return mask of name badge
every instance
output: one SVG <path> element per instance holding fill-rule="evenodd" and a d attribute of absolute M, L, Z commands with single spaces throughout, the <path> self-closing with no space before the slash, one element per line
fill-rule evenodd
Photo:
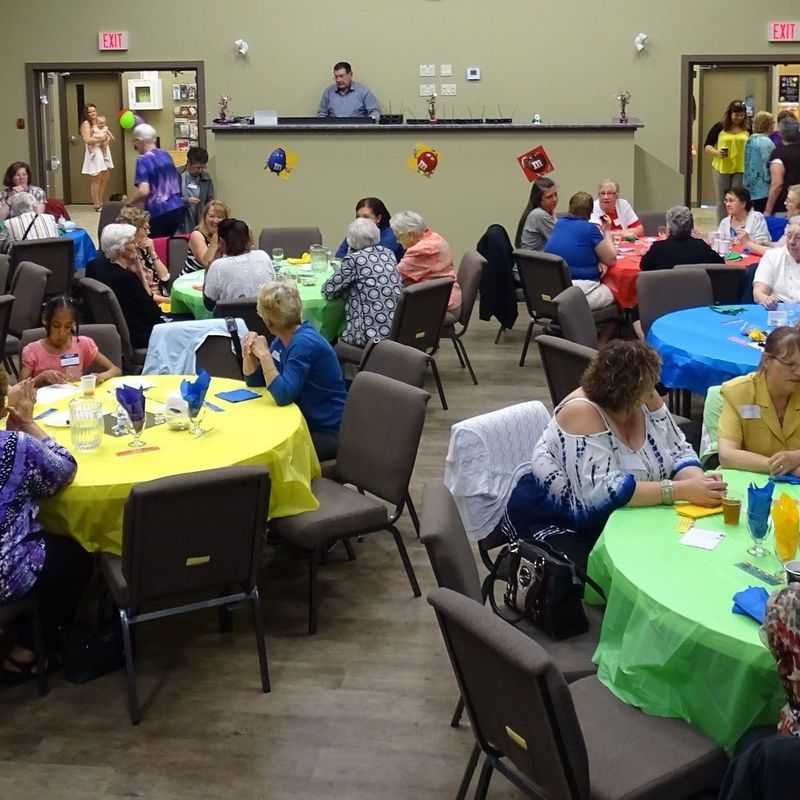
<path fill-rule="evenodd" d="M 744 419 L 761 419 L 761 409 L 759 405 L 741 405 L 739 409 L 740 416 Z"/>
<path fill-rule="evenodd" d="M 281 361 L 281 356 L 280 351 L 275 350 L 277 351 L 272 351 L 271 355 L 274 361 L 279 362 Z"/>
<path fill-rule="evenodd" d="M 75 353 L 65 353 L 60 356 L 60 363 L 62 367 L 80 366 L 80 358 L 79 354 Z"/>
<path fill-rule="evenodd" d="M 622 470 L 628 472 L 635 472 L 645 470 L 645 465 L 641 457 L 636 454 L 626 454 L 622 456 L 621 463 Z"/>

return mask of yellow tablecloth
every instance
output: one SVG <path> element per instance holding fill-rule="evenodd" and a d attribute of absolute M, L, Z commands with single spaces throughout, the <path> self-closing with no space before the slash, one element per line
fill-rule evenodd
<path fill-rule="evenodd" d="M 148 446 L 157 446 L 159 450 L 120 456 L 116 454 L 129 451 L 130 436 L 118 438 L 104 435 L 101 447 L 97 451 L 81 452 L 72 447 L 69 428 L 46 427 L 47 417 L 39 423 L 49 434 L 73 452 L 79 465 L 74 482 L 56 496 L 41 502 L 39 519 L 47 531 L 74 536 L 88 551 L 104 551 L 120 555 L 124 504 L 133 485 L 140 482 L 177 474 L 236 465 L 267 465 L 271 476 L 270 517 L 281 517 L 317 509 L 318 504 L 310 489 L 310 480 L 320 475 L 320 466 L 304 419 L 296 404 L 279 408 L 265 390 L 254 389 L 264 397 L 236 404 L 227 403 L 215 396 L 217 392 L 243 387 L 243 382 L 214 377 L 206 399 L 225 410 L 218 412 L 206 408 L 202 426 L 212 430 L 195 439 L 188 431 L 172 431 L 163 425 L 144 430 L 142 437 Z M 180 386 L 181 376 L 146 376 L 155 386 L 146 392 L 146 397 L 161 402 Z M 102 384 L 96 392 L 107 413 L 117 407 L 110 385 Z M 35 415 L 49 407 L 66 408 L 70 400 L 63 400 L 49 406 L 37 405 Z"/>

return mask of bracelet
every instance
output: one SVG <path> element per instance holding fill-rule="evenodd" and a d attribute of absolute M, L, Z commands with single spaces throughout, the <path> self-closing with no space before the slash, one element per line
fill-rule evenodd
<path fill-rule="evenodd" d="M 673 505 L 673 481 L 667 479 L 660 481 L 661 503 L 663 505 Z"/>

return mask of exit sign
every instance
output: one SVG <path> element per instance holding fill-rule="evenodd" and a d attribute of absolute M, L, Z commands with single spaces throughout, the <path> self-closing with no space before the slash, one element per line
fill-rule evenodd
<path fill-rule="evenodd" d="M 100 31 L 98 34 L 98 49 L 101 51 L 124 51 L 128 50 L 128 31 Z"/>
<path fill-rule="evenodd" d="M 768 40 L 771 42 L 796 42 L 800 41 L 800 22 L 796 21 L 772 21 L 768 23 Z"/>

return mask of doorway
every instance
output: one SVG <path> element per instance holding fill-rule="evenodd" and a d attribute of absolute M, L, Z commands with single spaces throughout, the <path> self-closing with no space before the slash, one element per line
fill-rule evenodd
<path fill-rule="evenodd" d="M 117 112 L 123 105 L 120 76 L 115 73 L 80 73 L 73 72 L 60 75 L 60 96 L 63 100 L 62 111 L 62 134 L 61 143 L 64 174 L 64 199 L 67 204 L 90 204 L 89 178 L 81 173 L 86 149 L 80 132 L 85 106 L 90 103 L 96 105 L 99 114 L 106 117 L 108 127 L 115 136 L 109 147 L 114 167 L 111 171 L 106 191 L 106 200 L 111 194 L 125 194 L 126 178 L 126 167 L 123 149 L 123 138 L 115 124 Z"/>

